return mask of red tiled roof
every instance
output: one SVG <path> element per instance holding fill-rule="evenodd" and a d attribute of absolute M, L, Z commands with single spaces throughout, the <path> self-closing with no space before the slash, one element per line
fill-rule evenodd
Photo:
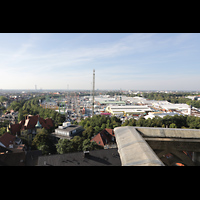
<path fill-rule="evenodd" d="M 15 124 L 11 125 L 11 126 L 10 130 L 13 135 L 17 134 L 15 133 L 20 133 L 20 130 L 33 129 L 34 129 L 39 119 L 39 123 L 46 129 L 49 129 L 53 127 L 54 126 L 53 121 L 51 118 L 44 119 L 42 118 L 38 115 L 32 116 L 33 115 L 28 115 L 25 120 L 20 121 L 19 124 Z"/>
<path fill-rule="evenodd" d="M 20 134 L 20 129 L 21 131 L 22 124 L 11 124 L 10 127 L 10 129 L 9 129 L 13 135 L 15 135 L 17 134 L 15 133 Z"/>
<path fill-rule="evenodd" d="M 90 142 L 95 141 L 98 145 L 103 146 L 111 142 L 112 142 L 112 136 L 114 136 L 114 134 L 113 129 L 107 129 L 107 128 L 103 130 L 95 136 L 89 141 L 92 141 Z"/>
<path fill-rule="evenodd" d="M 114 136 L 114 132 L 113 129 L 111 129 L 105 128 L 106 131 L 112 136 Z"/>
<path fill-rule="evenodd" d="M 49 118 L 45 119 L 44 119 L 40 117 L 38 116 L 40 115 L 37 115 L 33 116 L 28 116 L 26 120 L 25 121 L 24 125 L 25 129 L 31 129 L 35 128 L 35 126 L 37 123 L 39 119 L 39 122 L 42 126 L 43 127 L 47 129 L 51 128 L 52 126 L 53 128 L 53 120 Z"/>
<path fill-rule="evenodd" d="M 98 145 L 103 146 L 105 145 L 101 136 L 99 132 L 96 136 L 93 136 L 95 137 L 90 140 L 91 143 L 93 141 L 97 143 Z"/>
<path fill-rule="evenodd" d="M 9 147 L 9 144 L 13 144 L 14 139 L 15 141 L 15 136 L 12 135 L 6 132 L 6 133 L 3 134 L 0 138 L 0 142 L 7 147 Z"/>
<path fill-rule="evenodd" d="M 52 119 L 48 118 L 46 119 L 45 119 L 47 127 L 51 128 L 52 127 L 54 126 L 53 121 Z"/>
<path fill-rule="evenodd" d="M 33 129 L 37 123 L 38 119 L 38 118 L 37 114 L 36 116 L 27 116 L 27 119 L 25 121 L 24 127 L 26 127 L 26 129 Z"/>

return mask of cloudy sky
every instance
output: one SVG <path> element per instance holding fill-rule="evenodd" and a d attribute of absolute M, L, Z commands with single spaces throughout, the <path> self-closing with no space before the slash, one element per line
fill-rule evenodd
<path fill-rule="evenodd" d="M 96 89 L 115 89 L 150 90 L 200 90 L 200 33 L 101 33 L 4 33 L 0 33 L 0 89 L 34 89 L 36 84 L 38 89 L 67 89 L 68 84 L 70 89 L 91 89 L 93 69 L 96 71 Z"/>

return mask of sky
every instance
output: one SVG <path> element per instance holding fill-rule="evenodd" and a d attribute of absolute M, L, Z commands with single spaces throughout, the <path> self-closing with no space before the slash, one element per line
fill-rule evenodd
<path fill-rule="evenodd" d="M 92 89 L 93 68 L 95 70 L 95 89 L 106 89 L 110 90 L 114 89 L 131 90 L 200 90 L 200 33 L 0 33 L 0 89 L 34 89 L 37 84 L 37 89 L 75 89 L 88 90 Z"/>

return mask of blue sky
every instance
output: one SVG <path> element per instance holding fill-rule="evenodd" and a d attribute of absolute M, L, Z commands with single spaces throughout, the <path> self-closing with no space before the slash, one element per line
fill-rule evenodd
<path fill-rule="evenodd" d="M 96 72 L 96 89 L 113 89 L 148 90 L 200 90 L 200 33 L 99 33 L 0 33 L 0 89 L 34 89 L 36 84 L 38 89 L 67 89 L 68 84 L 70 89 L 91 89 L 93 68 Z"/>

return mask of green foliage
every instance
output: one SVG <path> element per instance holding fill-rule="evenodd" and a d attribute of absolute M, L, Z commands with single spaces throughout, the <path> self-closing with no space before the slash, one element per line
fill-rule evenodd
<path fill-rule="evenodd" d="M 97 134 L 98 133 L 103 130 L 103 129 L 108 128 L 112 129 L 116 127 L 121 126 L 121 122 L 120 119 L 114 116 L 111 117 L 107 116 L 95 115 L 95 116 L 90 118 L 82 119 L 80 123 L 79 121 L 79 125 L 83 126 L 85 130 L 86 129 L 90 127 L 93 129 L 93 135 Z"/>
<path fill-rule="evenodd" d="M 7 128 L 10 122 L 7 120 L 3 121 L 5 122 L 0 121 L 0 128 L 2 128 L 4 128 L 2 127 Z M 5 129 L 1 129 L 3 130 Z"/>
<path fill-rule="evenodd" d="M 189 105 L 192 105 L 193 107 L 200 108 L 200 101 L 198 100 L 191 100 L 187 98 L 184 97 L 188 96 L 192 94 L 187 92 L 173 93 L 159 93 L 153 92 L 151 93 L 143 93 L 143 97 L 148 99 L 155 100 L 167 100 L 168 102 L 175 103 L 185 103 Z"/>
<path fill-rule="evenodd" d="M 94 134 L 94 129 L 90 126 L 86 128 L 85 129 L 82 133 L 82 135 L 85 139 L 88 138 L 90 139 L 90 137 L 91 139 Z"/>
<path fill-rule="evenodd" d="M 176 124 L 175 123 L 171 123 L 173 124 L 170 124 L 169 128 L 177 128 Z"/>
<path fill-rule="evenodd" d="M 69 153 L 69 152 L 73 152 L 73 149 L 71 144 L 73 144 L 69 141 L 71 140 L 64 139 L 60 139 L 56 145 L 57 152 L 60 154 Z"/>
<path fill-rule="evenodd" d="M 6 97 L 2 96 L 0 96 L 0 102 L 8 101 L 8 99 Z"/>
<path fill-rule="evenodd" d="M 90 142 L 90 138 L 84 139 L 84 137 L 76 136 L 74 138 L 70 140 L 64 139 L 60 139 L 56 145 L 57 151 L 60 154 L 69 153 L 73 152 L 90 150 L 101 149 L 102 149 L 102 147 L 98 145 L 94 142 Z"/>
<path fill-rule="evenodd" d="M 7 128 L 5 127 L 1 127 L 0 130 L 0 136 L 4 135 L 3 134 L 7 132 Z"/>
<path fill-rule="evenodd" d="M 49 153 L 55 153 L 56 151 L 55 147 L 53 143 L 53 140 L 50 134 L 48 134 L 48 131 L 44 128 L 42 129 L 41 129 L 39 133 L 35 136 L 32 142 L 32 146 L 35 146 L 38 150 L 42 150 L 42 153 L 46 155 Z"/>
<path fill-rule="evenodd" d="M 83 151 L 90 150 L 101 149 L 104 148 L 100 146 L 95 142 L 90 142 L 90 139 L 85 139 L 83 142 L 83 150 L 82 148 Z"/>
<path fill-rule="evenodd" d="M 16 113 L 16 111 L 20 111 L 19 110 L 23 105 L 25 101 L 26 100 L 21 100 L 23 101 L 14 101 L 10 104 L 9 108 L 10 110 L 13 109 Z"/>
<path fill-rule="evenodd" d="M 31 114 L 31 115 L 35 115 L 39 114 L 40 116 L 41 117 L 45 119 L 46 118 L 52 118 L 54 120 L 55 126 L 56 127 L 62 124 L 65 120 L 65 115 L 59 113 L 53 110 L 49 109 L 42 108 L 42 107 L 38 105 L 40 99 L 45 98 L 43 97 L 37 97 L 32 99 L 31 99 L 23 103 L 20 107 L 18 117 L 18 121 L 20 121 L 24 119 L 26 115 Z M 17 108 L 15 106 L 19 105 L 15 103 L 12 107 Z"/>
<path fill-rule="evenodd" d="M 95 115 L 95 116 L 90 118 L 86 118 L 85 120 L 82 119 L 80 123 L 79 121 L 79 125 L 83 126 L 85 130 L 83 131 L 82 136 L 76 136 L 72 139 L 71 140 L 61 139 L 59 140 L 57 146 L 56 144 L 57 152 L 61 154 L 66 153 L 78 151 L 91 150 L 99 149 L 103 148 L 94 142 L 90 142 L 91 138 L 98 133 L 106 128 L 110 128 L 112 129 L 116 127 L 121 126 L 121 122 L 120 119 L 114 116 L 110 117 L 109 116 L 105 116 Z"/>
<path fill-rule="evenodd" d="M 164 118 L 156 117 L 152 119 L 146 119 L 143 117 L 141 117 L 137 120 L 133 119 L 127 120 L 121 125 L 124 126 L 131 126 L 148 127 L 161 127 L 166 128 L 164 127 L 175 128 L 185 128 L 196 129 L 200 129 L 200 119 L 199 117 L 191 116 L 187 116 L 179 115 L 181 116 L 176 115 L 172 116 L 166 115 L 168 116 L 162 117 Z"/>

